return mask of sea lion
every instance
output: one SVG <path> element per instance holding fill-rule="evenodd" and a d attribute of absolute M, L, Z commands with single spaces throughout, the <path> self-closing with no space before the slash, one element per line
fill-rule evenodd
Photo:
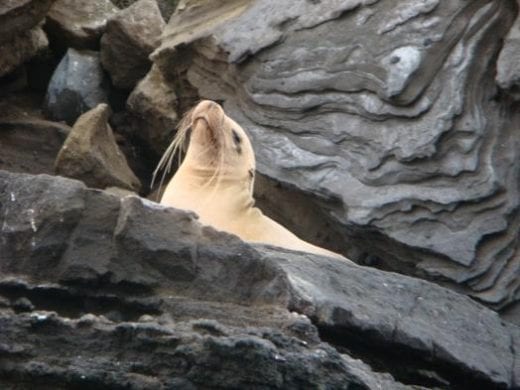
<path fill-rule="evenodd" d="M 181 123 L 175 137 L 162 157 L 154 173 L 152 184 L 159 170 L 165 169 L 165 174 L 170 170 L 174 155 L 188 144 L 184 159 L 173 177 L 168 184 L 160 201 L 160 204 L 193 211 L 199 215 L 200 222 L 236 235 L 245 241 L 266 244 L 344 259 L 340 255 L 302 240 L 283 226 L 264 215 L 254 204 L 253 192 L 255 173 L 255 158 L 253 148 L 247 135 L 240 125 L 227 116 L 220 105 L 212 101 L 203 100 L 187 113 Z"/>

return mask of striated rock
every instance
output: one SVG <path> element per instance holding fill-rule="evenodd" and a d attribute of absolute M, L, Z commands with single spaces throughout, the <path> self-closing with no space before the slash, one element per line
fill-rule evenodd
<path fill-rule="evenodd" d="M 244 243 L 236 237 L 199 224 L 191 213 L 167 208 L 134 196 L 121 199 L 66 178 L 0 173 L 0 295 L 12 302 L 25 296 L 37 311 L 16 315 L 2 310 L 0 344 L 0 359 L 13 363 L 0 365 L 0 383 L 12 383 L 18 378 L 56 378 L 71 384 L 78 372 L 94 381 L 91 386 L 112 386 L 127 380 L 126 373 L 136 372 L 159 381 L 174 377 L 187 383 L 218 380 L 236 387 L 244 387 L 243 374 L 257 386 L 284 388 L 318 387 L 319 383 L 350 383 L 354 375 L 357 384 L 370 389 L 406 388 L 402 383 L 438 388 L 510 389 L 520 387 L 516 371 L 520 328 L 502 322 L 496 313 L 462 295 L 418 279 L 359 266 L 339 260 Z M 56 333 L 61 335 L 59 349 L 49 353 L 51 363 L 41 370 L 33 365 L 53 347 Z M 64 353 L 83 338 L 85 357 Z M 211 347 L 209 357 L 203 342 L 192 355 L 190 344 L 204 339 Z M 200 335 L 184 334 L 185 322 L 200 319 L 191 329 Z M 340 350 L 343 356 L 320 343 L 318 337 Z M 122 368 L 106 363 L 114 361 L 115 353 Z M 33 353 L 12 355 L 23 348 Z M 235 370 L 235 359 L 240 360 L 240 374 Z M 23 327 L 31 317 L 36 325 Z M 100 377 L 98 370 L 115 374 Z M 54 315 L 37 310 L 57 311 Z M 124 339 L 124 352 L 118 347 Z M 369 365 L 378 367 L 375 375 Z M 297 360 L 307 368 L 295 366 Z M 63 315 L 74 320 L 62 321 Z M 263 371 L 254 370 L 259 363 Z"/>
<path fill-rule="evenodd" d="M 5 0 L 0 3 L 0 46 L 14 39 L 19 35 L 33 29 L 44 19 L 47 12 L 55 0 Z M 0 59 L 4 56 L 0 54 Z"/>
<path fill-rule="evenodd" d="M 71 48 L 67 52 L 56 69 L 50 81 L 45 99 L 44 107 L 48 115 L 53 119 L 66 122 L 72 125 L 80 115 L 102 103 L 108 102 L 108 87 L 99 58 L 99 53 L 92 51 L 78 51 Z"/>
<path fill-rule="evenodd" d="M 149 54 L 158 46 L 160 36 L 165 24 L 155 0 L 141 0 L 121 11 L 108 21 L 106 32 L 101 39 L 101 60 L 104 67 L 109 73 L 115 86 L 124 89 L 132 89 L 140 79 L 144 77 L 150 68 L 151 62 L 148 58 Z"/>
<path fill-rule="evenodd" d="M 117 13 L 118 9 L 108 0 L 57 0 L 52 7 L 48 14 L 45 27 L 53 44 L 65 50 L 66 48 L 71 47 L 78 49 L 89 49 L 94 50 L 99 49 L 99 43 L 101 36 L 105 30 L 107 19 Z"/>
<path fill-rule="evenodd" d="M 37 54 L 48 46 L 48 41 L 46 35 L 40 27 L 35 27 L 35 28 L 19 33 L 10 40 L 0 44 L 0 77 L 9 73 L 16 69 L 17 67 Z"/>
<path fill-rule="evenodd" d="M 158 69 L 154 66 L 146 76 L 131 93 L 127 101 L 128 110 L 132 113 L 137 123 L 137 130 L 135 135 L 145 142 L 156 154 L 161 155 L 172 140 L 178 119 L 177 110 L 177 98 L 173 89 L 164 79 Z"/>
<path fill-rule="evenodd" d="M 44 173 L 52 174 L 54 170 L 54 161 L 70 130 L 68 126 L 58 123 L 45 120 L 38 110 L 40 99 L 32 95 L 18 94 L 11 97 L 0 100 L 0 169 L 18 172 L 33 173 L 33 174 Z"/>
<path fill-rule="evenodd" d="M 56 173 L 65 176 L 81 180 L 90 187 L 99 188 L 105 188 L 111 186 L 116 186 L 131 190 L 138 191 L 140 187 L 140 182 L 128 166 L 126 159 L 117 144 L 112 130 L 107 120 L 110 114 L 110 108 L 105 104 L 100 104 L 95 108 L 82 115 L 74 125 L 56 159 L 55 166 Z"/>
<path fill-rule="evenodd" d="M 496 309 L 510 308 L 520 297 L 519 217 L 519 139 L 516 131 L 520 118 L 506 100 L 496 94 L 495 72 L 497 55 L 518 11 L 516 1 L 398 1 L 361 0 L 340 2 L 286 1 L 202 1 L 186 1 L 170 19 L 159 47 L 151 57 L 170 83 L 181 76 L 197 89 L 201 97 L 223 101 L 225 110 L 250 133 L 257 157 L 257 170 L 265 177 L 308 198 L 308 209 L 320 209 L 331 228 L 331 235 L 342 234 L 343 253 L 359 261 L 431 279 L 465 292 Z M 513 31 L 499 61 L 498 81 L 507 87 L 514 78 L 514 50 Z M 296 225 L 289 207 L 279 207 L 287 226 Z M 313 223 L 308 223 L 309 235 L 315 235 Z"/>

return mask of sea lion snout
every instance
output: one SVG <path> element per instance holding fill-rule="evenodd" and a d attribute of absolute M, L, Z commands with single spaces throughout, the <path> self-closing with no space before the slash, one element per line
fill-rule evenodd
<path fill-rule="evenodd" d="M 217 103 L 213 101 L 209 100 L 203 100 L 197 105 L 193 111 L 192 116 L 192 123 L 194 124 L 197 120 L 201 119 L 205 120 L 210 128 L 215 128 L 223 123 L 224 118 L 225 114 L 221 106 Z"/>

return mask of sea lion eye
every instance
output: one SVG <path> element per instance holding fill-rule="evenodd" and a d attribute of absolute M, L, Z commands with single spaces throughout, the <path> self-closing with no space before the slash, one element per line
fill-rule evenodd
<path fill-rule="evenodd" d="M 234 129 L 232 129 L 233 139 L 234 143 L 238 146 L 241 142 L 241 138 L 238 134 Z"/>

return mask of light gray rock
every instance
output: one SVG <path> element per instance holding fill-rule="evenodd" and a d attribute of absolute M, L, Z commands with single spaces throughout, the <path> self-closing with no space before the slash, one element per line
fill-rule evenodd
<path fill-rule="evenodd" d="M 172 140 L 178 120 L 177 109 L 178 104 L 176 95 L 172 87 L 171 88 L 155 65 L 146 76 L 136 87 L 130 95 L 127 101 L 128 110 L 132 113 L 137 123 L 136 125 L 137 129 L 135 136 L 144 141 L 156 154 L 161 155 Z"/>
<path fill-rule="evenodd" d="M 333 232 L 343 234 L 342 253 L 361 262 L 366 261 L 390 269 L 435 280 L 473 296 L 498 310 L 520 300 L 519 226 L 517 212 L 520 200 L 518 175 L 520 142 L 516 130 L 520 123 L 507 100 L 496 94 L 495 56 L 513 24 L 517 6 L 515 1 L 423 1 L 403 0 L 396 2 L 365 0 L 318 2 L 306 1 L 197 1 L 181 3 L 164 31 L 161 45 L 151 57 L 168 81 L 182 74 L 202 97 L 223 101 L 226 112 L 248 131 L 256 152 L 258 173 L 309 198 L 309 208 L 320 208 Z M 507 54 L 508 39 L 502 53 L 512 64 L 503 66 L 504 81 L 513 80 L 514 58 Z M 296 225 L 288 204 L 284 222 L 286 226 Z"/>
<path fill-rule="evenodd" d="M 52 119 L 66 122 L 71 126 L 79 116 L 100 104 L 108 102 L 108 85 L 99 58 L 99 53 L 92 51 L 78 51 L 71 48 L 67 52 L 56 69 L 50 81 L 45 99 L 44 106 L 46 112 Z"/>
<path fill-rule="evenodd" d="M 519 89 L 520 85 L 520 19 L 517 14 L 517 18 L 506 37 L 497 62 L 497 71 L 496 80 L 499 87 L 508 91 L 518 100 L 520 97 Z"/>
<path fill-rule="evenodd" d="M 197 327 L 212 335 L 233 335 L 226 327 L 268 327 L 304 341 L 312 348 L 319 342 L 314 325 L 318 328 L 321 339 L 328 342 L 345 354 L 334 373 L 357 373 L 357 378 L 369 388 L 400 388 L 390 376 L 372 374 L 367 364 L 376 365 L 380 373 L 390 373 L 400 382 L 444 388 L 518 388 L 518 327 L 502 322 L 496 313 L 464 296 L 422 280 L 360 266 L 339 260 L 262 246 L 247 245 L 236 237 L 199 224 L 193 214 L 159 205 L 134 196 L 121 199 L 103 192 L 87 188 L 79 182 L 45 175 L 35 176 L 0 172 L 0 296 L 15 291 L 32 301 L 36 310 L 41 310 L 34 297 L 65 296 L 75 304 L 68 310 L 55 298 L 43 306 L 78 319 L 90 310 L 126 327 L 125 321 L 136 321 L 144 315 L 152 316 L 166 326 L 183 321 L 205 319 Z M 9 325 L 8 338 L 19 340 L 24 327 Z M 314 350 L 317 361 L 327 362 L 332 353 Z M 125 336 L 127 346 L 141 339 L 136 333 Z M 268 339 L 279 348 L 286 344 L 282 335 L 274 341 L 269 335 Z M 217 339 L 234 350 L 232 339 Z M 59 367 L 71 363 L 63 352 Z M 3 323 L 16 324 L 19 319 L 11 316 Z M 304 374 L 322 380 L 324 373 Z M 112 351 L 106 350 L 101 356 L 110 360 Z M 89 365 L 78 361 L 78 369 L 85 370 Z M 68 341 L 75 340 L 76 332 L 71 330 Z M 157 367 L 152 365 L 151 376 L 157 376 Z M 63 369 L 62 376 L 70 375 L 70 369 Z M 356 362 L 350 356 L 355 356 L 364 362 Z M 282 349 L 278 355 L 287 359 Z M 249 355 L 242 350 L 241 359 Z M 23 372 L 20 365 L 15 372 Z"/>
<path fill-rule="evenodd" d="M 129 167 L 126 159 L 117 144 L 112 130 L 108 122 L 111 109 L 105 104 L 101 104 L 79 117 L 56 158 L 55 165 L 56 173 L 65 176 L 81 180 L 90 187 L 103 189 L 112 186 L 116 186 L 130 190 L 138 191 L 140 187 L 139 179 L 133 173 Z"/>
<path fill-rule="evenodd" d="M 52 7 L 48 14 L 45 28 L 53 44 L 64 49 L 71 47 L 78 49 L 90 49 L 94 50 L 99 49 L 99 41 L 105 29 L 107 19 L 117 13 L 118 9 L 108 0 L 57 0 Z"/>
<path fill-rule="evenodd" d="M 148 57 L 159 44 L 159 39 L 165 24 L 155 0 L 139 0 L 134 4 L 118 13 L 108 21 L 106 31 L 101 40 L 101 62 L 110 75 L 113 83 L 117 87 L 131 90 L 146 74 L 152 65 Z"/>

